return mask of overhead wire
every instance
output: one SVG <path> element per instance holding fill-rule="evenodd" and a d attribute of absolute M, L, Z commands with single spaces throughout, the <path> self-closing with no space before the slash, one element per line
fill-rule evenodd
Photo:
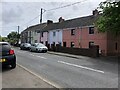
<path fill-rule="evenodd" d="M 87 1 L 88 0 L 82 0 L 84 1 L 77 2 L 70 4 L 69 4 L 62 6 L 51 9 L 45 10 L 47 9 L 42 9 L 45 11 L 42 13 L 46 13 L 44 12 L 55 10 L 67 7 L 77 4 Z M 34 20 L 40 16 L 40 14 L 38 15 L 34 18 L 26 23 L 20 26 L 22 26 L 32 22 Z"/>

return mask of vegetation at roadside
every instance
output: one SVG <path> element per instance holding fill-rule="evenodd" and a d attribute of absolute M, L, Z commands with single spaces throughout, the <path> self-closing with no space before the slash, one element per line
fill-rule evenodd
<path fill-rule="evenodd" d="M 20 37 L 20 35 L 16 32 L 12 32 L 8 34 L 7 37 L 9 39 L 9 43 L 13 44 L 11 45 L 17 44 Z"/>
<path fill-rule="evenodd" d="M 9 41 L 7 37 L 4 37 L 0 36 L 0 40 L 1 42 L 4 41 Z"/>
<path fill-rule="evenodd" d="M 110 32 L 117 36 L 118 35 L 120 35 L 120 1 L 118 2 L 114 2 L 110 1 L 106 0 L 108 1 L 102 2 L 99 4 L 99 8 L 98 8 L 101 12 L 102 13 L 98 20 L 97 19 L 96 25 L 99 31 L 102 32 Z"/>

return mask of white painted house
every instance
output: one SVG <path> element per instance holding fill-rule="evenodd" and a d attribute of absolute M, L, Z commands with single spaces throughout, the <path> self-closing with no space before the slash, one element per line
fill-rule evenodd
<path fill-rule="evenodd" d="M 55 30 L 50 30 L 48 36 L 48 42 L 51 46 L 51 44 L 56 44 L 54 45 L 59 44 L 62 46 L 62 29 L 57 29 Z"/>

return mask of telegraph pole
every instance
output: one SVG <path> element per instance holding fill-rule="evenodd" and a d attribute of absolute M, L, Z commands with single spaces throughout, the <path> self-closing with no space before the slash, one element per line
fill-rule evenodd
<path fill-rule="evenodd" d="M 43 9 L 41 7 L 40 19 L 40 25 L 42 22 L 42 17 L 43 11 L 42 13 Z"/>
<path fill-rule="evenodd" d="M 19 33 L 19 25 L 18 27 L 18 35 Z"/>
<path fill-rule="evenodd" d="M 19 30 L 20 26 L 18 26 L 18 30 L 17 39 L 17 44 L 19 44 L 19 37 L 20 39 L 19 34 Z"/>

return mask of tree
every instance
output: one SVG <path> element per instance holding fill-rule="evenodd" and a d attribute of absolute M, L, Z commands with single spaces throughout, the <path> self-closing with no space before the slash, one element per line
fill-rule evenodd
<path fill-rule="evenodd" d="M 19 34 L 16 32 L 12 32 L 8 34 L 7 37 L 8 38 L 10 43 L 13 44 L 18 43 L 19 38 Z"/>
<path fill-rule="evenodd" d="M 7 43 L 8 39 L 7 37 L 2 37 L 0 34 L 0 41 L 6 41 Z"/>
<path fill-rule="evenodd" d="M 100 17 L 99 18 L 96 23 L 97 27 L 100 32 L 110 32 L 114 34 L 115 35 L 120 35 L 120 0 L 119 2 L 105 1 L 106 2 L 101 2 L 99 6 L 100 6 L 99 9 L 101 9 L 102 13 Z"/>
<path fill-rule="evenodd" d="M 0 41 L 2 41 L 2 38 L 0 34 Z"/>

